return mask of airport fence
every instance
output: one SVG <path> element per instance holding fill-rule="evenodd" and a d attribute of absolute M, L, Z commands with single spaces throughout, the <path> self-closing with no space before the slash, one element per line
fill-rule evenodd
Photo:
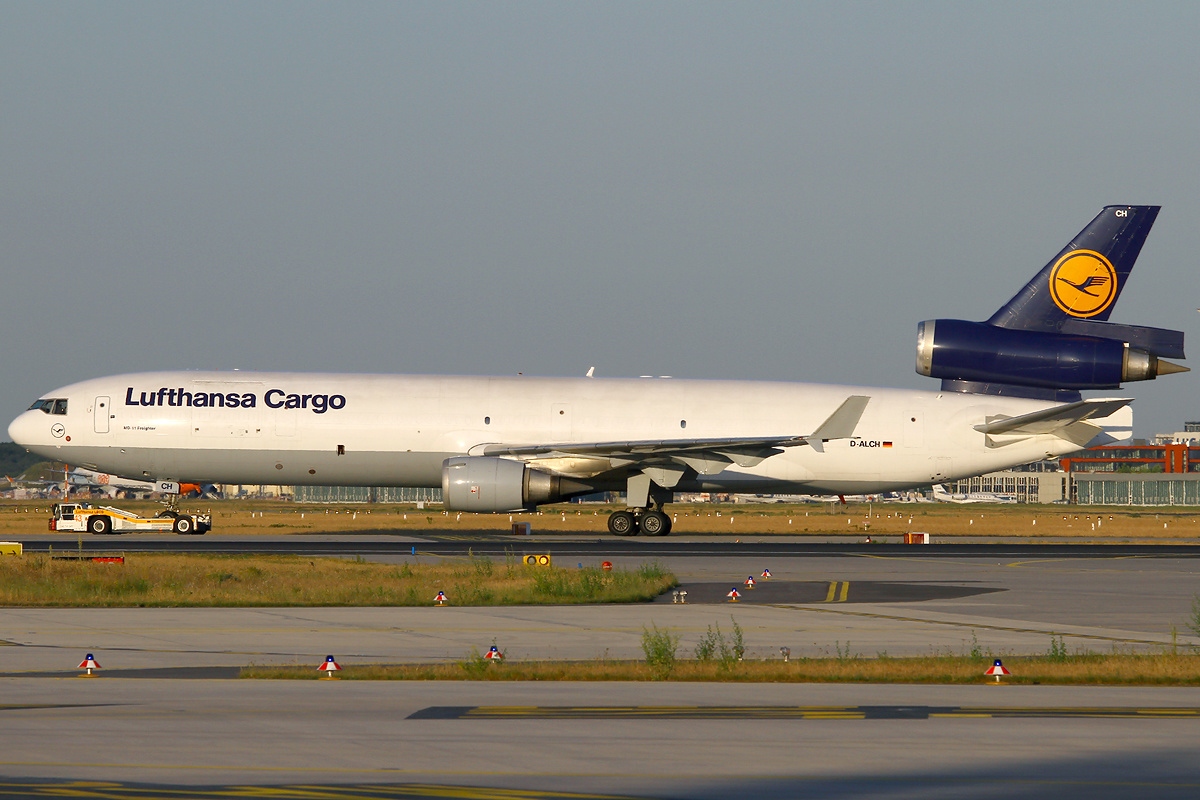
<path fill-rule="evenodd" d="M 442 503 L 442 489 L 405 487 L 357 487 L 335 486 L 296 486 L 294 492 L 294 501 L 309 503 L 408 503 L 420 502 Z"/>

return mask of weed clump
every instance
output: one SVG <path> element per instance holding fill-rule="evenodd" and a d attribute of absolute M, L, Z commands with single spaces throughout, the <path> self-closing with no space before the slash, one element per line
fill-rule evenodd
<path fill-rule="evenodd" d="M 1066 662 L 1069 657 L 1065 644 L 1063 635 L 1051 634 L 1049 649 L 1045 657 L 1048 661 L 1060 663 Z"/>
<path fill-rule="evenodd" d="M 1200 595 L 1193 595 L 1190 617 L 1186 623 L 1187 628 L 1196 636 L 1200 637 Z"/>
<path fill-rule="evenodd" d="M 643 628 L 641 643 L 647 665 L 654 680 L 667 680 L 675 668 L 680 637 L 671 633 L 669 630 L 659 630 L 653 622 L 652 629 Z"/>
<path fill-rule="evenodd" d="M 709 625 L 706 632 L 694 649 L 695 659 L 701 663 L 716 663 L 718 675 L 728 672 L 744 658 L 745 648 L 743 630 L 733 617 L 731 617 L 732 633 L 728 641 L 721 630 L 719 623 L 714 627 Z"/>

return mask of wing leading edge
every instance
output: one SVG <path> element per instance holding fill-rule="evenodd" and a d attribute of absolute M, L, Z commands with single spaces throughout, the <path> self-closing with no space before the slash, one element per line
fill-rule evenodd
<path fill-rule="evenodd" d="M 520 458 L 545 458 L 572 457 L 609 458 L 613 466 L 678 464 L 693 469 L 701 475 L 716 474 L 732 463 L 744 467 L 751 467 L 789 447 L 808 445 L 818 452 L 823 452 L 823 442 L 835 439 L 851 438 L 869 401 L 870 396 L 850 396 L 811 434 L 796 436 L 741 437 L 707 439 L 675 439 L 517 445 L 487 444 L 472 448 L 471 455 L 508 456 Z"/>

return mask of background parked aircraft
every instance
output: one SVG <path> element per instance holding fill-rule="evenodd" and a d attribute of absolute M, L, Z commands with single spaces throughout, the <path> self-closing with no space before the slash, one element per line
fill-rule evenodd
<path fill-rule="evenodd" d="M 933 489 L 933 496 L 935 501 L 964 504 L 971 503 L 1017 503 L 1016 495 L 986 492 L 950 493 L 943 484 L 934 484 Z"/>

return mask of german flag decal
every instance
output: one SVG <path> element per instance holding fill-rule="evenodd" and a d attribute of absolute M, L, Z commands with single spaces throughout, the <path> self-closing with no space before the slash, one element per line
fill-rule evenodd
<path fill-rule="evenodd" d="M 882 447 L 885 448 L 891 448 L 894 444 L 890 441 L 883 441 L 882 443 Z"/>

